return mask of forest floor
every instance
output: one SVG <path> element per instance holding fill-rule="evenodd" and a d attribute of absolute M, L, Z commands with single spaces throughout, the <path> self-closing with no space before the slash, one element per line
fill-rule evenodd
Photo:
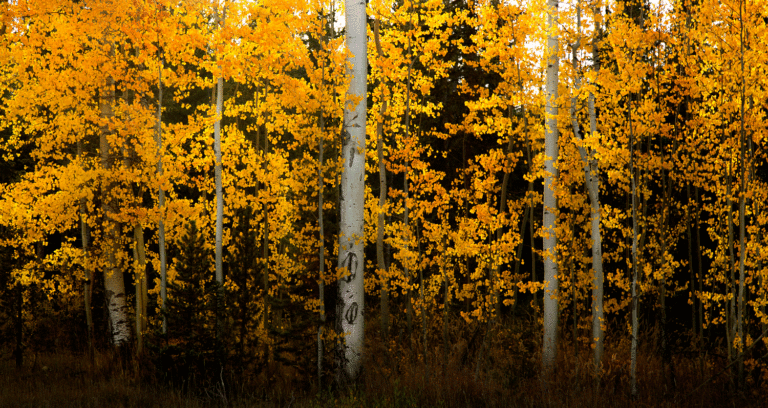
<path fill-rule="evenodd" d="M 638 362 L 638 398 L 630 399 L 627 364 L 618 362 L 614 353 L 607 357 L 606 372 L 598 390 L 588 370 L 589 354 L 582 353 L 582 365 L 574 364 L 572 350 L 567 363 L 568 350 L 563 348 L 561 354 L 562 363 L 554 380 L 545 385 L 538 374 L 534 355 L 525 361 L 501 360 L 504 350 L 487 349 L 484 357 L 460 364 L 423 363 L 418 354 L 411 360 L 397 357 L 369 348 L 370 354 L 381 358 L 369 359 L 365 375 L 355 387 L 342 391 L 329 389 L 318 393 L 315 384 L 288 381 L 273 377 L 270 384 L 230 386 L 229 390 L 217 385 L 192 392 L 147 379 L 134 361 L 124 364 L 105 353 L 98 354 L 92 365 L 86 356 L 69 353 L 41 354 L 30 357 L 19 370 L 8 358 L 0 362 L 0 408 L 11 407 L 153 408 L 252 407 L 393 407 L 457 407 L 712 407 L 766 407 L 768 388 L 751 383 L 743 392 L 733 392 L 726 375 L 717 375 L 723 366 L 706 368 L 702 372 L 699 358 L 676 357 L 673 364 L 665 367 L 656 359 L 639 357 Z M 454 349 L 450 361 L 465 353 Z M 476 362 L 482 360 L 486 363 L 480 369 Z"/>

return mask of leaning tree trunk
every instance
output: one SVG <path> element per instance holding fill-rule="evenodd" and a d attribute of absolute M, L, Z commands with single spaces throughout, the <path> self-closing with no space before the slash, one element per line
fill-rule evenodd
<path fill-rule="evenodd" d="M 343 341 L 339 342 L 337 379 L 342 383 L 348 383 L 356 380 L 362 368 L 362 362 L 364 335 L 364 281 L 363 276 L 364 260 L 363 256 L 364 228 L 364 190 L 366 119 L 366 76 L 367 70 L 366 47 L 366 2 L 347 3 L 346 14 L 346 41 L 351 54 L 348 71 L 350 82 L 345 103 L 344 111 L 342 155 L 342 169 L 340 185 L 340 222 L 338 267 L 346 272 L 346 276 L 338 280 L 337 330 L 344 335 Z"/>
<path fill-rule="evenodd" d="M 556 222 L 557 203 L 554 190 L 554 183 L 557 177 L 557 171 L 555 164 L 558 157 L 557 101 L 558 97 L 558 74 L 559 68 L 557 26 L 558 0 L 548 0 L 548 25 L 546 82 L 545 133 L 545 169 L 543 199 L 543 224 L 544 278 L 545 282 L 544 307 L 543 366 L 546 375 L 550 375 L 555 367 L 557 352 L 558 300 L 558 288 L 556 247 L 557 241 L 555 228 Z"/>

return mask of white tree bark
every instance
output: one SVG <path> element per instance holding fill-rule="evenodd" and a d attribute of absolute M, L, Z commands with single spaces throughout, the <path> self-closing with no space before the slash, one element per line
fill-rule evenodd
<path fill-rule="evenodd" d="M 637 381 L 637 355 L 639 327 L 638 306 L 638 251 L 636 187 L 637 184 L 634 163 L 634 134 L 632 118 L 632 98 L 630 94 L 628 105 L 630 134 L 629 148 L 630 152 L 630 160 L 631 196 L 632 236 L 632 244 L 631 267 L 632 272 L 631 293 L 631 328 L 630 367 L 630 390 L 632 398 L 636 398 L 638 394 Z"/>
<path fill-rule="evenodd" d="M 739 1 L 740 39 L 740 63 L 741 73 L 740 96 L 740 162 L 741 166 L 739 200 L 739 251 L 740 249 L 739 264 L 738 304 L 737 329 L 737 334 L 739 343 L 742 347 L 746 344 L 744 336 L 744 331 L 743 324 L 745 309 L 745 267 L 747 247 L 746 248 L 745 226 L 746 222 L 745 215 L 746 210 L 745 205 L 746 197 L 745 199 L 747 185 L 746 174 L 747 161 L 746 152 L 745 109 L 745 87 L 744 32 L 743 1 Z M 737 366 L 738 376 L 738 388 L 744 387 L 744 358 L 743 353 L 739 353 Z"/>
<path fill-rule="evenodd" d="M 144 343 L 143 333 L 147 330 L 147 292 L 148 286 L 146 272 L 146 260 L 144 236 L 143 229 L 139 222 L 134 227 L 134 260 L 139 269 L 135 271 L 136 276 L 135 283 L 135 299 L 136 313 L 135 320 L 136 324 L 135 328 L 137 348 L 137 353 L 142 354 Z"/>
<path fill-rule="evenodd" d="M 84 304 L 87 327 L 87 335 L 89 359 L 92 363 L 94 356 L 94 336 L 92 312 L 91 308 L 92 286 L 92 272 L 89 257 L 89 236 L 87 220 L 87 207 L 85 198 L 80 198 L 79 203 L 79 215 L 81 236 L 84 259 L 83 265 L 84 267 Z M 83 157 L 83 146 L 82 141 L 77 141 L 77 155 L 79 159 Z"/>
<path fill-rule="evenodd" d="M 379 170 L 379 206 L 382 210 L 386 206 L 387 188 L 387 178 L 383 152 L 384 138 L 383 128 L 384 124 L 384 120 L 388 107 L 388 103 L 385 98 L 381 103 L 376 131 L 377 139 L 377 154 Z M 389 337 L 389 282 L 386 275 L 382 280 L 380 300 L 381 327 L 382 335 L 386 341 Z M 378 213 L 377 222 L 377 239 L 376 244 L 377 262 L 379 271 L 388 272 L 385 260 L 384 249 L 384 211 Z M 380 16 L 374 22 L 374 37 L 377 53 L 379 57 L 383 57 L 383 52 L 381 47 L 379 34 L 380 30 Z"/>
<path fill-rule="evenodd" d="M 350 82 L 345 104 L 344 114 L 342 154 L 343 164 L 340 186 L 340 226 L 338 267 L 346 271 L 347 275 L 339 280 L 338 289 L 337 320 L 337 330 L 345 334 L 338 353 L 338 379 L 342 382 L 354 381 L 358 376 L 362 368 L 362 360 L 364 336 L 364 288 L 363 273 L 364 263 L 363 254 L 364 232 L 363 228 L 364 216 L 364 175 L 366 124 L 367 64 L 366 3 L 361 0 L 356 0 L 346 4 L 346 39 L 351 55 L 349 72 Z"/>
<path fill-rule="evenodd" d="M 593 352 L 593 360 L 595 371 L 599 374 L 604 348 L 603 344 L 604 338 L 603 324 L 604 316 L 603 293 L 604 278 L 602 258 L 600 223 L 601 219 L 599 192 L 599 169 L 597 161 L 593 154 L 582 145 L 578 150 L 582 160 L 588 194 L 590 200 L 592 252 L 592 267 L 594 275 L 592 295 L 592 339 L 595 345 Z M 574 95 L 571 99 L 571 115 L 572 125 L 576 139 L 582 140 L 580 128 L 576 115 L 576 106 L 581 85 L 581 74 L 577 71 Z M 594 135 L 597 130 L 596 126 L 595 97 L 591 90 L 588 96 L 588 111 L 590 127 L 590 134 Z M 580 6 L 577 6 L 577 25 L 579 25 L 579 35 L 572 51 L 572 63 L 576 69 L 578 63 L 577 56 L 581 40 L 580 29 Z M 598 49 L 597 44 L 593 43 L 594 70 L 598 72 L 600 68 L 598 56 Z M 595 32 L 599 32 L 599 26 L 595 21 Z M 596 7 L 595 14 L 600 12 Z"/>
<path fill-rule="evenodd" d="M 115 252 L 118 250 L 116 225 L 112 217 L 115 211 L 113 200 L 111 196 L 111 180 L 105 179 L 102 184 L 102 204 L 105 235 L 107 248 L 107 264 L 105 272 L 105 290 L 111 326 L 112 341 L 114 345 L 120 347 L 129 343 L 130 337 L 130 327 L 127 315 L 127 309 L 125 289 L 123 278 L 123 271 L 117 267 L 116 256 Z M 115 98 L 114 89 L 114 81 L 110 76 L 101 90 L 100 107 L 100 116 L 103 121 L 100 134 L 100 156 L 102 169 L 106 173 L 103 177 L 110 173 L 111 167 L 110 147 L 108 136 L 111 132 L 110 125 L 114 118 L 113 107 Z"/>
<path fill-rule="evenodd" d="M 556 247 L 557 242 L 555 229 L 557 205 L 553 184 L 557 177 L 557 170 L 555 165 L 558 155 L 557 103 L 558 93 L 558 74 L 559 69 L 557 23 L 558 0 L 548 0 L 548 18 L 547 23 L 548 35 L 546 52 L 547 56 L 545 106 L 545 169 L 543 199 L 543 236 L 545 292 L 544 296 L 544 309 L 543 366 L 546 374 L 551 373 L 555 366 L 557 351 L 557 330 L 559 313 L 558 304 L 558 287 Z"/>
<path fill-rule="evenodd" d="M 223 111 L 223 79 L 220 72 L 216 86 L 216 120 L 214 126 L 215 182 L 216 198 L 215 244 L 215 277 L 218 284 L 223 285 L 224 281 L 223 277 L 222 256 L 223 216 L 222 166 L 221 135 L 221 122 Z M 223 27 L 226 16 L 226 1 L 224 7 L 224 14 L 218 22 Z"/>
<path fill-rule="evenodd" d="M 159 212 L 158 231 L 160 270 L 160 274 L 161 282 L 160 287 L 162 318 L 162 333 L 167 335 L 167 317 L 165 312 L 167 303 L 167 282 L 166 259 L 166 249 L 164 219 L 165 192 L 161 184 L 158 190 L 158 208 Z M 161 51 L 160 58 L 160 62 L 158 70 L 158 104 L 156 124 L 158 157 L 157 160 L 157 174 L 161 183 L 163 174 L 162 151 L 163 146 L 162 129 L 163 80 L 162 73 L 164 62 L 164 58 Z"/>

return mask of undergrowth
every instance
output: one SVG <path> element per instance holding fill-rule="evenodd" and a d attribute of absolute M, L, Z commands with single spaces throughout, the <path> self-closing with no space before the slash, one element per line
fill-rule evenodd
<path fill-rule="evenodd" d="M 629 396 L 629 341 L 625 338 L 607 338 L 603 375 L 597 380 L 594 375 L 591 350 L 587 344 L 574 349 L 573 342 L 561 339 L 557 370 L 548 380 L 541 377 L 539 327 L 523 319 L 509 321 L 480 324 L 450 331 L 444 343 L 442 336 L 428 337 L 426 347 L 420 334 L 395 336 L 385 343 L 374 327 L 366 333 L 365 371 L 357 384 L 340 390 L 333 382 L 332 367 L 327 367 L 324 387 L 318 387 L 316 378 L 298 377 L 292 367 L 270 364 L 259 373 L 246 376 L 234 369 L 221 373 L 219 382 L 169 381 L 157 369 L 150 356 L 126 359 L 106 351 L 97 353 L 92 363 L 86 355 L 68 352 L 27 356 L 25 364 L 17 369 L 9 357 L 0 364 L 0 407 L 105 407 L 114 408 L 143 407 L 301 407 L 316 408 L 349 407 L 392 408 L 417 407 L 452 408 L 479 407 L 687 407 L 764 406 L 768 392 L 763 385 L 768 378 L 764 362 L 757 362 L 745 387 L 738 391 L 730 381 L 725 361 L 715 354 L 692 349 L 679 348 L 667 364 L 662 362 L 652 340 L 654 333 L 647 333 L 638 354 L 638 398 Z"/>

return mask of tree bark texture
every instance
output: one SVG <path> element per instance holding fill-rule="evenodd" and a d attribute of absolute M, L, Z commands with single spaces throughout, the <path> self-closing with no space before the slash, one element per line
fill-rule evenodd
<path fill-rule="evenodd" d="M 557 26 L 558 0 L 548 0 L 548 17 L 547 28 L 549 32 L 547 42 L 546 94 L 545 135 L 545 169 L 543 199 L 543 240 L 544 262 L 544 279 L 545 283 L 544 302 L 543 366 L 546 374 L 550 374 L 555 367 L 557 352 L 557 332 L 559 312 L 558 305 L 558 269 L 556 249 L 557 242 L 556 231 L 557 204 L 554 185 L 558 174 L 555 164 L 558 157 L 558 131 L 557 126 L 558 104 L 558 75 L 559 67 Z"/>
<path fill-rule="evenodd" d="M 363 0 L 346 4 L 346 41 L 351 54 L 348 71 L 350 81 L 345 102 L 342 145 L 342 170 L 340 184 L 340 223 L 338 267 L 346 271 L 346 275 L 338 281 L 337 330 L 345 335 L 337 353 L 338 369 L 337 375 L 340 382 L 344 383 L 356 380 L 362 368 L 364 333 L 364 283 L 363 276 L 364 260 L 363 255 L 364 233 L 364 174 L 366 126 L 367 65 L 366 50 L 367 43 L 366 22 L 366 4 Z"/>

